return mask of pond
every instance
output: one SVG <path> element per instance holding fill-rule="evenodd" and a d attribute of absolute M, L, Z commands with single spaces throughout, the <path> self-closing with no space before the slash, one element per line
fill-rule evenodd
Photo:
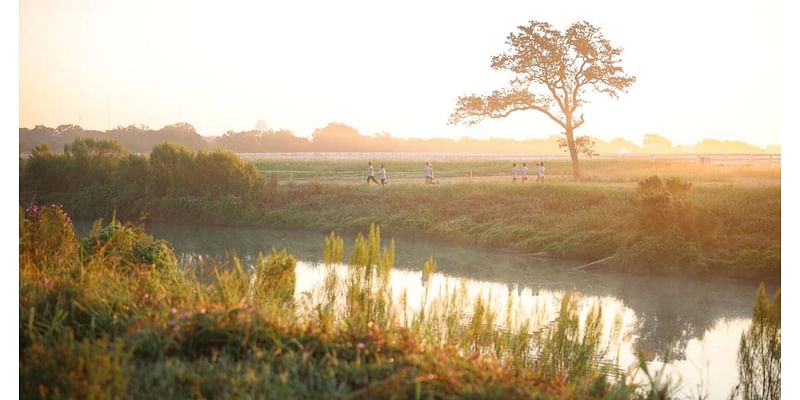
<path fill-rule="evenodd" d="M 512 252 L 466 245 L 395 236 L 396 259 L 390 285 L 395 294 L 405 292 L 411 303 L 423 297 L 426 287 L 421 280 L 423 263 L 432 255 L 438 266 L 427 289 L 433 293 L 444 287 L 465 286 L 470 296 L 490 296 L 502 322 L 509 297 L 521 309 L 531 311 L 546 324 L 557 316 L 560 296 L 575 291 L 580 297 L 579 306 L 583 313 L 594 304 L 602 305 L 608 330 L 616 317 L 621 321 L 621 329 L 609 350 L 609 355 L 623 371 L 636 364 L 638 354 L 642 354 L 652 369 L 659 370 L 665 365 L 671 377 L 680 381 L 679 395 L 686 396 L 708 395 L 712 399 L 727 397 L 738 380 L 736 358 L 740 337 L 749 326 L 756 283 L 721 279 L 693 279 L 602 271 L 602 266 L 590 271 L 573 269 L 579 262 L 538 258 Z M 244 227 L 216 227 L 160 224 L 151 223 L 145 228 L 151 235 L 170 241 L 184 265 L 198 258 L 223 258 L 228 251 L 235 251 L 245 265 L 252 265 L 259 252 L 267 253 L 273 248 L 285 248 L 298 259 L 296 294 L 301 295 L 321 285 L 324 275 L 322 260 L 325 234 L 315 231 Z M 355 235 L 344 234 L 346 261 Z M 90 223 L 79 222 L 75 224 L 79 233 L 86 233 Z M 392 236 L 384 232 L 382 236 L 386 245 Z"/>

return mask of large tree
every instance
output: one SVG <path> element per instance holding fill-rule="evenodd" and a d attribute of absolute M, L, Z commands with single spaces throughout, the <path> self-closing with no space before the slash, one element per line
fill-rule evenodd
<path fill-rule="evenodd" d="M 589 92 L 604 93 L 616 99 L 620 92 L 625 92 L 635 81 L 635 77 L 626 75 L 620 66 L 622 49 L 611 45 L 598 28 L 587 22 L 576 22 L 563 32 L 545 22 L 531 21 L 528 25 L 521 26 L 507 37 L 508 49 L 503 53 L 493 56 L 491 60 L 491 68 L 498 71 L 509 71 L 514 74 L 507 88 L 496 90 L 488 95 L 470 95 L 460 97 L 450 118 L 450 124 L 462 122 L 473 125 L 487 118 L 504 118 L 516 111 L 534 110 L 544 114 L 563 128 L 572 161 L 573 171 L 576 179 L 581 177 L 574 131 L 585 122 L 584 115 L 578 112 L 587 102 L 586 97 Z"/>

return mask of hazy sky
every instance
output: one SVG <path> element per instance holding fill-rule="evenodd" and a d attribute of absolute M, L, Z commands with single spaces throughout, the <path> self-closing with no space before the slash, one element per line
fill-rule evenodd
<path fill-rule="evenodd" d="M 576 132 L 606 139 L 619 136 L 639 142 L 644 133 L 659 133 L 678 143 L 694 143 L 702 138 L 745 140 L 758 145 L 779 144 L 782 58 L 780 3 L 776 0 L 718 1 L 593 1 L 393 2 L 385 5 L 378 2 L 235 1 L 217 2 L 180 1 L 54 0 L 22 0 L 20 4 L 20 127 L 74 123 L 93 130 L 142 123 L 154 128 L 180 121 L 192 123 L 201 134 L 212 135 L 254 128 L 256 120 L 265 119 L 271 129 L 286 128 L 303 137 L 330 122 L 343 122 L 366 134 L 385 132 L 404 137 L 484 137 L 542 138 L 561 131 L 549 118 L 534 112 L 519 113 L 502 120 L 488 120 L 474 127 L 446 125 L 458 96 L 503 87 L 509 77 L 489 68 L 490 57 L 504 50 L 506 36 L 519 25 L 531 20 L 547 21 L 562 29 L 580 19 L 599 25 L 612 44 L 623 47 L 623 67 L 638 80 L 631 90 L 616 101 L 597 94 L 584 110 L 587 123 Z"/>

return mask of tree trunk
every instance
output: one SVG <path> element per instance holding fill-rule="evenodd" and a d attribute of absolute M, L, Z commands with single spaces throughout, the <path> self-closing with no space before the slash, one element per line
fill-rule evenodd
<path fill-rule="evenodd" d="M 566 136 L 571 159 L 572 166 L 574 178 L 575 180 L 579 180 L 581 176 L 580 171 L 578 156 L 578 154 L 573 134 L 573 129 L 570 125 L 566 129 Z"/>

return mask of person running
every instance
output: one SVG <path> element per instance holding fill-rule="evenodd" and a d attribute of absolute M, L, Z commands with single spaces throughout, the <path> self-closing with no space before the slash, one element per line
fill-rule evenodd
<path fill-rule="evenodd" d="M 543 161 L 536 164 L 537 183 L 538 182 L 540 182 L 544 181 L 544 172 L 545 170 Z"/>
<path fill-rule="evenodd" d="M 544 161 L 542 161 L 539 166 L 540 170 L 541 168 L 542 176 L 542 182 L 544 182 Z"/>
<path fill-rule="evenodd" d="M 517 181 L 518 169 L 515 162 L 512 165 L 511 175 L 512 173 L 512 183 L 516 183 Z"/>
<path fill-rule="evenodd" d="M 367 183 L 368 185 L 371 181 L 380 186 L 380 184 L 375 178 L 374 173 L 374 169 L 371 162 L 368 162 L 368 172 Z"/>
<path fill-rule="evenodd" d="M 425 169 L 424 167 L 425 175 L 425 184 L 432 184 L 433 182 L 433 168 L 430 162 L 426 162 Z"/>
<path fill-rule="evenodd" d="M 384 186 L 385 184 L 386 178 L 387 180 L 386 170 L 383 163 L 382 165 L 381 163 L 380 175 L 381 173 L 381 178 L 380 182 L 381 186 Z"/>
<path fill-rule="evenodd" d="M 523 163 L 521 169 L 521 182 L 524 183 L 527 181 L 528 177 L 529 170 L 525 163 Z"/>

